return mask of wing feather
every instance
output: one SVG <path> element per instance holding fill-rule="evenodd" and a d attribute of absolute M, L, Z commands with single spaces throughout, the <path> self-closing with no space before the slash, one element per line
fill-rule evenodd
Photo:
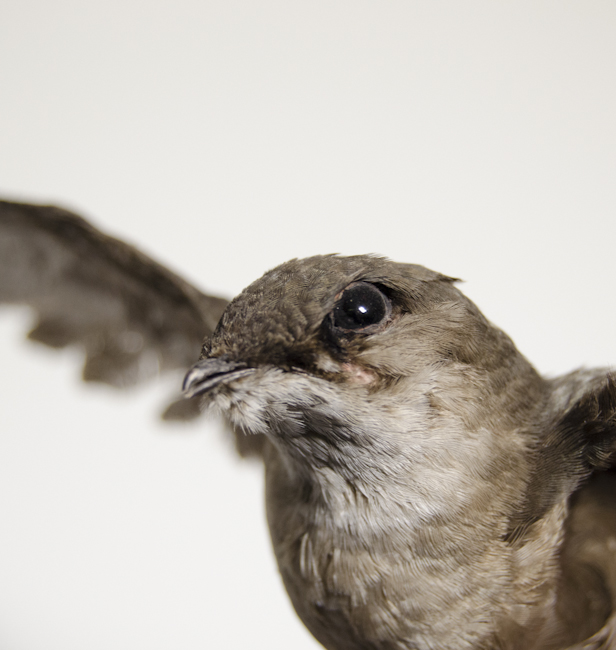
<path fill-rule="evenodd" d="M 38 322 L 28 337 L 54 347 L 80 345 L 85 353 L 84 379 L 124 387 L 138 383 L 161 371 L 187 368 L 198 358 L 203 339 L 211 334 L 228 301 L 203 293 L 132 246 L 101 232 L 80 216 L 58 207 L 0 201 L 0 303 L 27 304 L 35 310 Z"/>

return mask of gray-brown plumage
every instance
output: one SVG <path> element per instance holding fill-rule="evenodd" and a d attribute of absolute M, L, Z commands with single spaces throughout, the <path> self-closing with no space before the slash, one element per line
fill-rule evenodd
<path fill-rule="evenodd" d="M 317 639 L 330 650 L 616 649 L 616 379 L 605 370 L 579 371 L 550 381 L 539 376 L 504 333 L 494 327 L 454 285 L 454 280 L 421 267 L 370 256 L 321 256 L 285 263 L 251 285 L 229 304 L 185 381 L 187 396 L 201 396 L 251 436 L 257 433 L 266 469 L 268 522 L 280 571 L 296 611 Z M 143 266 L 137 274 L 131 264 L 119 265 L 137 301 L 142 287 L 152 301 L 151 313 L 173 314 L 168 292 L 144 271 L 152 262 L 132 252 Z M 195 306 L 203 295 L 154 265 Z M 97 233 L 95 239 L 105 261 L 107 247 L 124 246 Z M 61 246 L 62 251 L 82 246 L 78 235 Z M 120 304 L 124 301 L 114 282 L 105 286 Z M 146 308 L 137 327 L 151 332 Z M 9 209 L 16 231 L 21 207 Z M 27 228 L 56 231 L 56 225 L 37 224 Z M 178 337 L 189 326 L 176 325 Z M 0 230 L 7 220 L 0 210 Z"/>
<path fill-rule="evenodd" d="M 158 372 L 189 367 L 199 353 L 203 337 L 211 334 L 228 301 L 204 294 L 133 247 L 100 232 L 82 218 L 61 208 L 0 201 L 0 303 L 27 304 L 34 308 L 38 322 L 28 337 L 56 348 L 78 344 L 85 352 L 84 380 L 104 382 L 119 387 L 130 386 L 151 377 Z M 197 402 L 182 400 L 171 405 L 166 417 L 188 418 L 198 414 Z"/>

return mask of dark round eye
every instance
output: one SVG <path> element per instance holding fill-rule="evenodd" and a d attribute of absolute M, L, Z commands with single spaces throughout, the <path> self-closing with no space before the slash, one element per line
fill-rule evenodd
<path fill-rule="evenodd" d="M 365 282 L 358 282 L 351 285 L 343 291 L 331 314 L 332 324 L 342 330 L 361 330 L 381 322 L 389 315 L 391 308 L 389 298 L 382 293 L 376 286 Z"/>

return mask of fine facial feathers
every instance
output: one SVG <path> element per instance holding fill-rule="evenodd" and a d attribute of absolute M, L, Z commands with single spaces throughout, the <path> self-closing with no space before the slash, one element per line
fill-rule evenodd
<path fill-rule="evenodd" d="M 416 265 L 398 264 L 376 256 L 321 256 L 288 262 L 267 273 L 228 304 L 215 328 L 222 305 L 120 242 L 106 237 L 78 218 L 57 209 L 1 203 L 0 235 L 12 237 L 10 246 L 0 249 L 0 299 L 10 302 L 28 302 L 38 309 L 50 344 L 82 343 L 90 360 L 100 355 L 111 370 L 94 379 L 104 379 L 127 366 L 118 351 L 127 331 L 141 335 L 144 347 L 170 365 L 189 366 L 188 348 L 198 357 L 198 337 L 207 336 L 200 358 L 186 375 L 185 393 L 222 411 L 254 444 L 265 462 L 268 521 L 280 572 L 297 613 L 317 639 L 330 650 L 616 648 L 616 382 L 606 370 L 578 371 L 550 381 L 539 376 L 506 335 L 489 323 L 449 278 Z M 114 305 L 115 320 L 101 317 L 92 306 L 94 291 Z M 42 272 L 47 279 L 46 291 L 35 290 Z M 19 263 L 20 273 L 4 271 Z"/>

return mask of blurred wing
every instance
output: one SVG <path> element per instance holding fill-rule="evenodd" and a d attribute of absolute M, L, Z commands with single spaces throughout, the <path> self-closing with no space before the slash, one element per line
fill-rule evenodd
<path fill-rule="evenodd" d="M 162 371 L 187 368 L 198 359 L 203 338 L 211 334 L 227 303 L 224 299 L 206 295 L 128 244 L 103 234 L 79 216 L 60 208 L 0 201 L 0 303 L 26 304 L 34 308 L 38 317 L 37 324 L 28 337 L 56 348 L 76 344 L 83 347 L 86 358 L 82 377 L 88 381 L 99 381 L 122 387 L 133 385 Z M 167 415 L 171 417 L 190 417 L 198 412 L 196 405 L 188 400 L 172 405 Z"/>

